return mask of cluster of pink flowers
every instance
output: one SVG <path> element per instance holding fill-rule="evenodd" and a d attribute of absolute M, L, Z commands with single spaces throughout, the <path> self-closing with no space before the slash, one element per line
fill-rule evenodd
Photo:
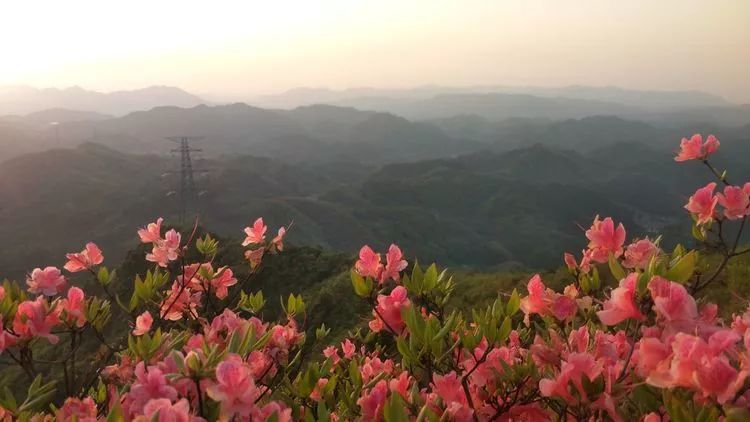
<path fill-rule="evenodd" d="M 171 229 L 161 236 L 161 217 L 137 232 L 142 242 L 153 246 L 144 259 L 155 264 L 145 277 L 137 277 L 130 302 L 123 302 L 106 287 L 113 281 L 98 247 L 90 242 L 82 252 L 68 254 L 64 270 L 92 275 L 112 301 L 86 295 L 71 276 L 52 266 L 31 270 L 26 281 L 29 297 L 13 282 L 0 285 L 0 352 L 6 353 L 30 375 L 35 375 L 35 346 L 48 342 L 70 350 L 63 359 L 44 362 L 64 365 L 64 386 L 71 396 L 51 408 L 42 400 L 55 389 L 35 380 L 29 391 L 47 391 L 40 397 L 0 399 L 0 420 L 157 421 L 366 420 L 527 421 L 568 420 L 683 420 L 685 409 L 700 410 L 703 420 L 750 418 L 750 309 L 726 322 L 718 315 L 718 307 L 693 296 L 717 277 L 696 274 L 697 253 L 678 246 L 670 253 L 663 250 L 659 239 L 640 238 L 626 244 L 626 229 L 609 217 L 595 217 L 585 236 L 589 241 L 579 261 L 570 253 L 563 255 L 568 277 L 561 293 L 547 286 L 538 273 L 527 280 L 525 293 L 502 294 L 489 306 L 465 314 L 448 304 L 456 283 L 432 266 L 425 272 L 415 263 L 409 276 L 403 273 L 409 265 L 398 246 L 391 244 L 384 256 L 364 245 L 350 273 L 355 292 L 370 305 L 372 318 L 335 344 L 322 349 L 322 359 L 306 360 L 315 345 L 305 345 L 308 317 L 302 297 L 290 296 L 281 318 L 273 323 L 262 320 L 263 295 L 242 291 L 252 283 L 238 280 L 232 268 L 216 265 L 217 242 L 207 236 L 195 245 L 202 258 L 197 262 L 188 262 L 190 243 L 181 246 L 181 233 Z M 692 195 L 686 208 L 695 218 L 694 232 L 709 229 L 711 221 L 745 220 L 750 214 L 750 184 L 731 186 L 707 161 L 720 145 L 716 138 L 695 136 L 683 140 L 677 161 L 702 160 L 726 187 L 715 195 L 716 184 L 709 184 Z M 287 228 L 281 226 L 273 240 L 266 240 L 268 228 L 260 217 L 245 232 L 244 246 L 252 277 L 266 253 L 282 252 Z M 76 382 L 75 352 L 89 329 L 109 352 L 88 382 Z M 117 346 L 108 343 L 101 332 L 114 302 L 133 326 Z M 736 244 L 717 248 L 723 253 L 717 276 L 732 257 L 745 253 Z M 316 340 L 329 335 L 325 326 L 315 329 Z M 642 393 L 651 400 L 633 400 Z M 172 276 L 163 267 L 176 267 Z"/>
<path fill-rule="evenodd" d="M 48 266 L 43 269 L 37 268 L 31 271 L 26 281 L 29 293 L 39 295 L 32 299 L 23 300 L 18 304 L 10 326 L 5 326 L 0 318 L 0 353 L 9 348 L 21 344 L 25 345 L 37 338 L 43 338 L 55 345 L 59 340 L 58 335 L 54 334 L 53 330 L 61 325 L 80 328 L 86 324 L 85 305 L 85 292 L 78 287 L 70 287 L 67 279 L 57 267 Z M 103 262 L 103 255 L 97 246 L 93 243 L 88 243 L 83 251 L 79 253 L 71 253 L 66 255 L 68 261 L 63 267 L 71 273 L 86 270 L 92 271 L 95 267 Z M 6 297 L 6 290 L 0 285 L 0 302 Z"/>
<path fill-rule="evenodd" d="M 373 251 L 370 247 L 366 245 L 361 248 L 359 254 L 359 258 L 355 265 L 357 272 L 364 277 L 369 277 L 377 281 L 382 284 L 391 279 L 396 282 L 400 282 L 400 274 L 408 265 L 407 261 L 403 259 L 403 254 L 399 247 L 395 244 L 391 244 L 386 254 L 386 261 L 385 266 L 381 261 L 380 254 Z"/>
<path fill-rule="evenodd" d="M 156 222 L 147 224 L 147 227 L 139 230 L 138 234 L 142 243 L 149 243 L 153 245 L 152 251 L 145 257 L 148 261 L 156 263 L 162 267 L 166 267 L 172 261 L 176 260 L 179 257 L 181 237 L 180 233 L 173 229 L 171 229 L 165 233 L 163 239 L 161 233 L 161 226 L 164 219 L 158 218 Z"/>
<path fill-rule="evenodd" d="M 252 246 L 245 253 L 245 257 L 253 268 L 259 266 L 264 255 L 268 251 L 283 251 L 284 245 L 283 240 L 286 234 L 287 228 L 282 226 L 278 229 L 277 234 L 268 245 L 265 244 L 266 238 L 266 233 L 268 229 L 262 217 L 255 220 L 252 227 L 246 227 L 244 230 L 246 237 L 242 243 L 242 246 Z"/>
<path fill-rule="evenodd" d="M 742 187 L 729 185 L 725 186 L 723 192 L 714 194 L 717 185 L 714 181 L 696 191 L 689 199 L 685 207 L 689 212 L 695 216 L 698 224 L 704 224 L 709 223 L 720 217 L 717 211 L 717 205 L 721 205 L 724 208 L 723 213 L 723 218 L 730 220 L 738 220 L 750 215 L 750 182 L 746 183 Z"/>
<path fill-rule="evenodd" d="M 675 161 L 679 162 L 693 160 L 705 160 L 710 155 L 714 153 L 719 148 L 720 144 L 719 140 L 713 135 L 708 136 L 705 143 L 701 134 L 694 134 L 690 139 L 682 138 L 680 145 L 680 153 L 675 157 Z"/>

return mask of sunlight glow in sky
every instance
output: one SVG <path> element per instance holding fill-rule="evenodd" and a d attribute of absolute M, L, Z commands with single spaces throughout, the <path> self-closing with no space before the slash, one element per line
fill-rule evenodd
<path fill-rule="evenodd" d="M 366 86 L 394 88 L 430 84 L 453 85 L 611 85 L 647 89 L 697 89 L 719 94 L 737 102 L 750 102 L 750 0 L 638 0 L 626 1 L 586 0 L 568 1 L 548 0 L 488 1 L 472 0 L 274 1 L 65 0 L 0 0 L 0 84 L 25 84 L 62 87 L 73 85 L 100 90 L 132 89 L 154 84 L 175 85 L 208 97 L 237 99 L 259 93 L 273 93 L 300 86 L 340 88 Z"/>

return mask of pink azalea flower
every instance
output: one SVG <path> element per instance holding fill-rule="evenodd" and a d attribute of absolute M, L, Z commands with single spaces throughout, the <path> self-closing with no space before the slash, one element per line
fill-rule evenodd
<path fill-rule="evenodd" d="M 407 261 L 403 259 L 403 255 L 399 247 L 395 244 L 391 244 L 386 255 L 386 264 L 380 276 L 380 282 L 381 284 L 389 279 L 393 279 L 396 283 L 400 281 L 400 272 L 404 270 L 408 265 Z"/>
<path fill-rule="evenodd" d="M 132 333 L 135 336 L 140 336 L 149 332 L 151 328 L 153 322 L 153 318 L 149 311 L 145 311 L 140 315 L 136 318 L 135 327 Z"/>
<path fill-rule="evenodd" d="M 269 342 L 270 347 L 285 351 L 289 350 L 301 340 L 301 335 L 298 331 L 296 325 L 292 319 L 285 325 L 276 325 L 271 328 L 271 338 Z"/>
<path fill-rule="evenodd" d="M 400 334 L 403 330 L 405 326 L 401 314 L 402 309 L 412 305 L 408 298 L 406 289 L 402 286 L 396 286 L 388 296 L 383 295 L 379 295 L 377 299 L 377 312 L 373 311 L 375 319 L 369 323 L 371 331 L 378 332 L 383 329 L 384 325 L 394 331 L 394 334 Z"/>
<path fill-rule="evenodd" d="M 733 398 L 737 390 L 737 382 L 739 373 L 728 361 L 724 356 L 709 358 L 698 367 L 695 379 L 702 393 L 706 397 L 716 397 L 718 402 L 722 404 Z"/>
<path fill-rule="evenodd" d="M 66 422 L 76 420 L 80 422 L 97 422 L 97 408 L 96 404 L 90 396 L 82 399 L 71 397 L 66 399 L 63 405 L 56 414 L 56 420 Z"/>
<path fill-rule="evenodd" d="M 260 265 L 263 256 L 265 252 L 265 248 L 261 247 L 259 248 L 245 251 L 245 259 L 248 260 L 251 265 L 251 268 L 255 268 Z"/>
<path fill-rule="evenodd" d="M 701 134 L 695 134 L 690 139 L 684 138 L 681 140 L 679 153 L 674 160 L 679 162 L 698 159 L 702 160 L 719 149 L 720 143 L 718 139 L 713 135 L 709 135 L 705 143 L 704 144 Z"/>
<path fill-rule="evenodd" d="M 383 267 L 380 261 L 380 255 L 374 252 L 369 246 L 365 245 L 360 250 L 359 255 L 359 259 L 354 266 L 359 274 L 364 277 L 371 277 L 374 279 L 379 279 L 382 271 Z"/>
<path fill-rule="evenodd" d="M 360 368 L 360 372 L 364 383 L 366 383 L 381 373 L 392 374 L 394 367 L 394 363 L 390 358 L 383 361 L 378 357 L 373 357 L 367 356 Z"/>
<path fill-rule="evenodd" d="M 223 267 L 217 270 L 219 275 L 211 280 L 211 284 L 217 298 L 222 300 L 228 296 L 228 288 L 237 284 L 237 279 L 233 275 L 233 273 L 231 269 L 227 267 Z"/>
<path fill-rule="evenodd" d="M 68 290 L 67 297 L 61 301 L 61 307 L 64 312 L 65 318 L 68 323 L 74 324 L 78 327 L 82 327 L 86 323 L 85 310 L 85 294 L 79 287 L 72 287 Z"/>
<path fill-rule="evenodd" d="M 408 392 L 411 380 L 408 372 L 404 371 L 399 374 L 399 377 L 392 378 L 389 382 L 389 389 L 393 392 L 397 393 L 406 400 L 408 399 Z"/>
<path fill-rule="evenodd" d="M 362 414 L 363 420 L 372 421 L 377 421 L 382 420 L 382 410 L 386 400 L 388 392 L 389 391 L 387 382 L 384 380 L 379 380 L 373 388 L 363 391 L 361 397 L 356 401 L 362 410 Z"/>
<path fill-rule="evenodd" d="M 155 366 L 150 366 L 147 368 L 145 362 L 140 362 L 136 365 L 134 373 L 136 378 L 127 395 L 130 402 L 129 409 L 131 413 L 143 413 L 145 405 L 151 400 L 162 398 L 172 401 L 176 400 L 178 396 L 178 392 L 168 381 L 161 369 Z"/>
<path fill-rule="evenodd" d="M 323 399 L 322 395 L 325 388 L 328 382 L 328 378 L 319 378 L 314 388 L 309 397 L 315 401 L 319 401 Z"/>
<path fill-rule="evenodd" d="M 144 407 L 143 414 L 150 419 L 148 421 L 159 422 L 187 422 L 197 420 L 190 413 L 190 405 L 187 399 L 183 398 L 173 404 L 169 399 L 163 398 L 149 400 Z"/>
<path fill-rule="evenodd" d="M 652 258 L 659 253 L 659 249 L 653 242 L 648 239 L 642 239 L 628 245 L 628 246 L 625 250 L 624 255 L 623 266 L 627 268 L 635 268 L 642 269 L 648 266 Z"/>
<path fill-rule="evenodd" d="M 6 349 L 14 346 L 17 341 L 17 337 L 4 329 L 3 324 L 2 318 L 0 318 L 0 354 Z"/>
<path fill-rule="evenodd" d="M 750 190 L 750 183 L 747 182 L 744 189 L 737 186 L 725 186 L 723 193 L 717 193 L 716 196 L 720 205 L 725 208 L 724 214 L 727 219 L 736 220 L 744 217 L 750 214 L 750 197 L 746 190 Z"/>
<path fill-rule="evenodd" d="M 247 416 L 253 407 L 260 391 L 256 387 L 248 367 L 238 355 L 231 354 L 216 367 L 216 383 L 208 387 L 206 391 L 209 397 L 214 400 L 221 403 L 221 414 L 225 417 L 231 419 L 234 415 Z"/>
<path fill-rule="evenodd" d="M 350 359 L 354 356 L 356 352 L 356 348 L 354 344 L 347 338 L 344 342 L 341 343 L 341 347 L 345 358 Z"/>
<path fill-rule="evenodd" d="M 327 358 L 331 358 L 333 364 L 336 365 L 340 360 L 341 359 L 338 353 L 338 349 L 334 346 L 327 346 L 323 351 L 323 355 Z"/>
<path fill-rule="evenodd" d="M 602 323 L 609 326 L 617 324 L 627 319 L 631 318 L 640 320 L 644 318 L 635 302 L 635 293 L 638 275 L 637 273 L 631 273 L 625 278 L 620 280 L 619 287 L 614 289 L 611 293 L 610 298 L 603 304 L 603 310 L 597 312 L 597 316 Z"/>
<path fill-rule="evenodd" d="M 251 244 L 260 244 L 264 242 L 265 238 L 265 234 L 267 230 L 267 227 L 264 223 L 262 218 L 257 218 L 252 227 L 247 227 L 243 230 L 246 234 L 246 237 L 241 246 L 247 246 Z"/>
<path fill-rule="evenodd" d="M 53 296 L 58 294 L 63 291 L 67 284 L 65 278 L 59 269 L 55 267 L 49 266 L 43 269 L 35 268 L 27 279 L 26 282 L 29 287 L 29 292 L 36 294 L 42 294 L 48 296 Z"/>
<path fill-rule="evenodd" d="M 161 303 L 160 308 L 160 317 L 168 320 L 175 321 L 179 320 L 187 313 L 191 318 L 197 315 L 196 310 L 200 303 L 201 292 L 193 292 L 187 287 L 183 288 L 179 282 L 175 280 L 171 289 Z"/>
<path fill-rule="evenodd" d="M 528 296 L 521 298 L 520 304 L 520 308 L 526 315 L 535 314 L 539 314 L 546 315 L 549 307 L 551 303 L 551 299 L 548 294 L 545 286 L 539 274 L 535 274 L 529 281 L 527 285 Z"/>
<path fill-rule="evenodd" d="M 158 242 L 161 238 L 161 225 L 163 221 L 163 218 L 159 217 L 155 223 L 149 223 L 146 228 L 140 229 L 138 230 L 138 234 L 142 243 L 153 243 Z"/>
<path fill-rule="evenodd" d="M 146 255 L 146 260 L 156 263 L 162 267 L 166 267 L 169 262 L 176 260 L 179 256 L 179 251 L 181 239 L 181 234 L 173 229 L 171 229 L 165 233 L 164 239 L 158 239 L 154 242 L 152 252 Z"/>
<path fill-rule="evenodd" d="M 252 352 L 251 352 L 247 359 L 247 363 L 251 374 L 254 380 L 263 381 L 265 377 L 272 378 L 276 373 L 275 363 L 269 355 L 263 352 L 257 350 Z"/>
<path fill-rule="evenodd" d="M 50 343 L 55 344 L 59 341 L 59 338 L 51 333 L 52 328 L 60 323 L 59 316 L 59 312 L 55 309 L 49 309 L 47 302 L 43 296 L 39 296 L 33 301 L 28 301 L 21 302 L 18 306 L 13 323 L 13 331 L 23 339 L 31 339 L 35 337 L 42 337 L 47 339 Z"/>
<path fill-rule="evenodd" d="M 278 422 L 292 422 L 291 408 L 287 408 L 284 404 L 273 400 L 261 408 L 257 407 L 253 408 L 250 420 L 255 421 L 265 421 L 274 416 Z"/>
<path fill-rule="evenodd" d="M 283 239 L 286 233 L 286 228 L 281 226 L 278 230 L 278 234 L 272 240 L 273 245 L 275 246 L 276 250 L 281 251 L 283 251 L 284 246 L 283 241 Z"/>
<path fill-rule="evenodd" d="M 448 420 L 472 420 L 473 411 L 469 406 L 461 384 L 461 378 L 457 375 L 455 371 L 452 371 L 445 375 L 433 374 L 432 393 L 433 391 L 432 400 L 440 398 L 445 405 L 446 409 L 446 415 L 452 417 Z"/>
<path fill-rule="evenodd" d="M 95 243 L 89 241 L 86 245 L 84 250 L 79 253 L 72 253 L 66 254 L 67 262 L 64 267 L 68 272 L 78 272 L 86 270 L 91 270 L 94 266 L 102 263 L 104 258 L 101 251 Z"/>
<path fill-rule="evenodd" d="M 556 317 L 555 318 L 561 321 L 571 318 L 576 315 L 578 309 L 578 305 L 575 299 L 569 297 L 564 295 L 557 295 L 553 301 L 551 307 L 552 314 Z"/>
<path fill-rule="evenodd" d="M 637 357 L 637 373 L 643 377 L 650 377 L 655 378 L 655 371 L 659 368 L 665 369 L 664 364 L 665 360 L 671 356 L 671 348 L 659 339 L 654 337 L 644 337 L 638 342 Z M 653 378 L 649 383 L 653 383 Z"/>
<path fill-rule="evenodd" d="M 695 300 L 681 284 L 670 281 L 656 275 L 649 283 L 648 287 L 654 302 L 654 309 L 658 316 L 668 321 L 693 321 L 699 316 Z"/>
<path fill-rule="evenodd" d="M 567 268 L 572 271 L 573 270 L 577 269 L 578 267 L 575 257 L 571 254 L 566 252 L 564 255 L 564 261 Z"/>
<path fill-rule="evenodd" d="M 615 228 L 612 218 L 608 217 L 601 221 L 597 215 L 591 227 L 585 234 L 589 241 L 588 247 L 591 252 L 591 259 L 599 263 L 607 262 L 609 258 L 609 254 L 613 254 L 615 257 L 619 257 L 623 252 L 622 247 L 624 243 L 626 234 L 624 227 L 621 223 Z"/>
<path fill-rule="evenodd" d="M 699 224 L 704 224 L 712 221 L 715 215 L 715 209 L 719 199 L 713 193 L 717 183 L 711 182 L 704 187 L 699 189 L 690 197 L 688 202 L 684 208 L 698 217 L 696 222 Z"/>
<path fill-rule="evenodd" d="M 564 399 L 569 403 L 574 404 L 576 401 L 569 391 L 569 382 L 577 390 L 578 394 L 583 400 L 587 400 L 587 394 L 583 386 L 583 378 L 584 376 L 593 381 L 601 375 L 603 370 L 601 363 L 597 362 L 593 356 L 587 353 L 570 353 L 566 360 L 562 362 L 559 373 L 555 379 L 542 379 L 539 383 L 539 389 L 543 397 L 551 397 L 556 396 Z"/>

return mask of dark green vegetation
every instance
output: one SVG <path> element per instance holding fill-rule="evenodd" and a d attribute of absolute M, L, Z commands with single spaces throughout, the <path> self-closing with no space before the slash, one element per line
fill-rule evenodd
<path fill-rule="evenodd" d="M 698 130 L 714 132 L 724 144 L 715 157 L 717 167 L 731 169 L 730 180 L 750 181 L 750 127 L 724 127 L 711 124 L 671 127 L 609 117 L 590 117 L 556 122 L 522 119 L 493 122 L 480 117 L 463 116 L 432 122 L 412 122 L 393 115 L 328 106 L 310 106 L 285 112 L 238 105 L 184 109 L 167 107 L 111 119 L 60 124 L 62 145 L 76 145 L 95 126 L 97 142 L 10 158 L 0 165 L 0 236 L 5 246 L 0 259 L 2 274 L 20 279 L 34 266 L 63 265 L 64 253 L 80 250 L 87 240 L 100 244 L 110 265 L 120 262 L 126 251 L 138 245 L 135 230 L 161 215 L 174 225 L 177 212 L 177 160 L 158 152 L 174 146 L 160 138 L 180 133 L 208 135 L 199 145 L 207 158 L 196 161 L 194 166 L 210 170 L 197 176 L 199 196 L 194 205 L 200 214 L 200 224 L 228 238 L 240 238 L 243 228 L 260 215 L 273 227 L 295 221 L 289 238 L 296 243 L 354 254 L 363 243 L 381 249 L 396 241 L 408 255 L 448 265 L 486 268 L 551 267 L 559 264 L 562 251 L 579 251 L 585 246 L 583 232 L 596 214 L 609 215 L 624 223 L 630 237 L 663 233 L 666 246 L 685 240 L 687 219 L 681 207 L 692 192 L 709 181 L 708 173 L 697 163 L 677 164 L 672 159 L 680 138 Z M 32 137 L 35 119 L 29 118 L 6 126 Z"/>

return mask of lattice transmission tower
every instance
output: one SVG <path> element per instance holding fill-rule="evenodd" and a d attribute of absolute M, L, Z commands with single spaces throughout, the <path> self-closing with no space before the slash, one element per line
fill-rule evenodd
<path fill-rule="evenodd" d="M 191 136 L 178 136 L 165 138 L 179 145 L 177 148 L 171 150 L 171 152 L 180 154 L 180 180 L 178 193 L 179 207 L 179 220 L 180 224 L 184 224 L 187 218 L 195 208 L 198 197 L 195 184 L 195 174 L 200 173 L 204 173 L 207 171 L 193 168 L 193 159 L 190 153 L 197 152 L 201 152 L 202 149 L 190 147 L 190 142 L 203 139 L 203 137 Z"/>

